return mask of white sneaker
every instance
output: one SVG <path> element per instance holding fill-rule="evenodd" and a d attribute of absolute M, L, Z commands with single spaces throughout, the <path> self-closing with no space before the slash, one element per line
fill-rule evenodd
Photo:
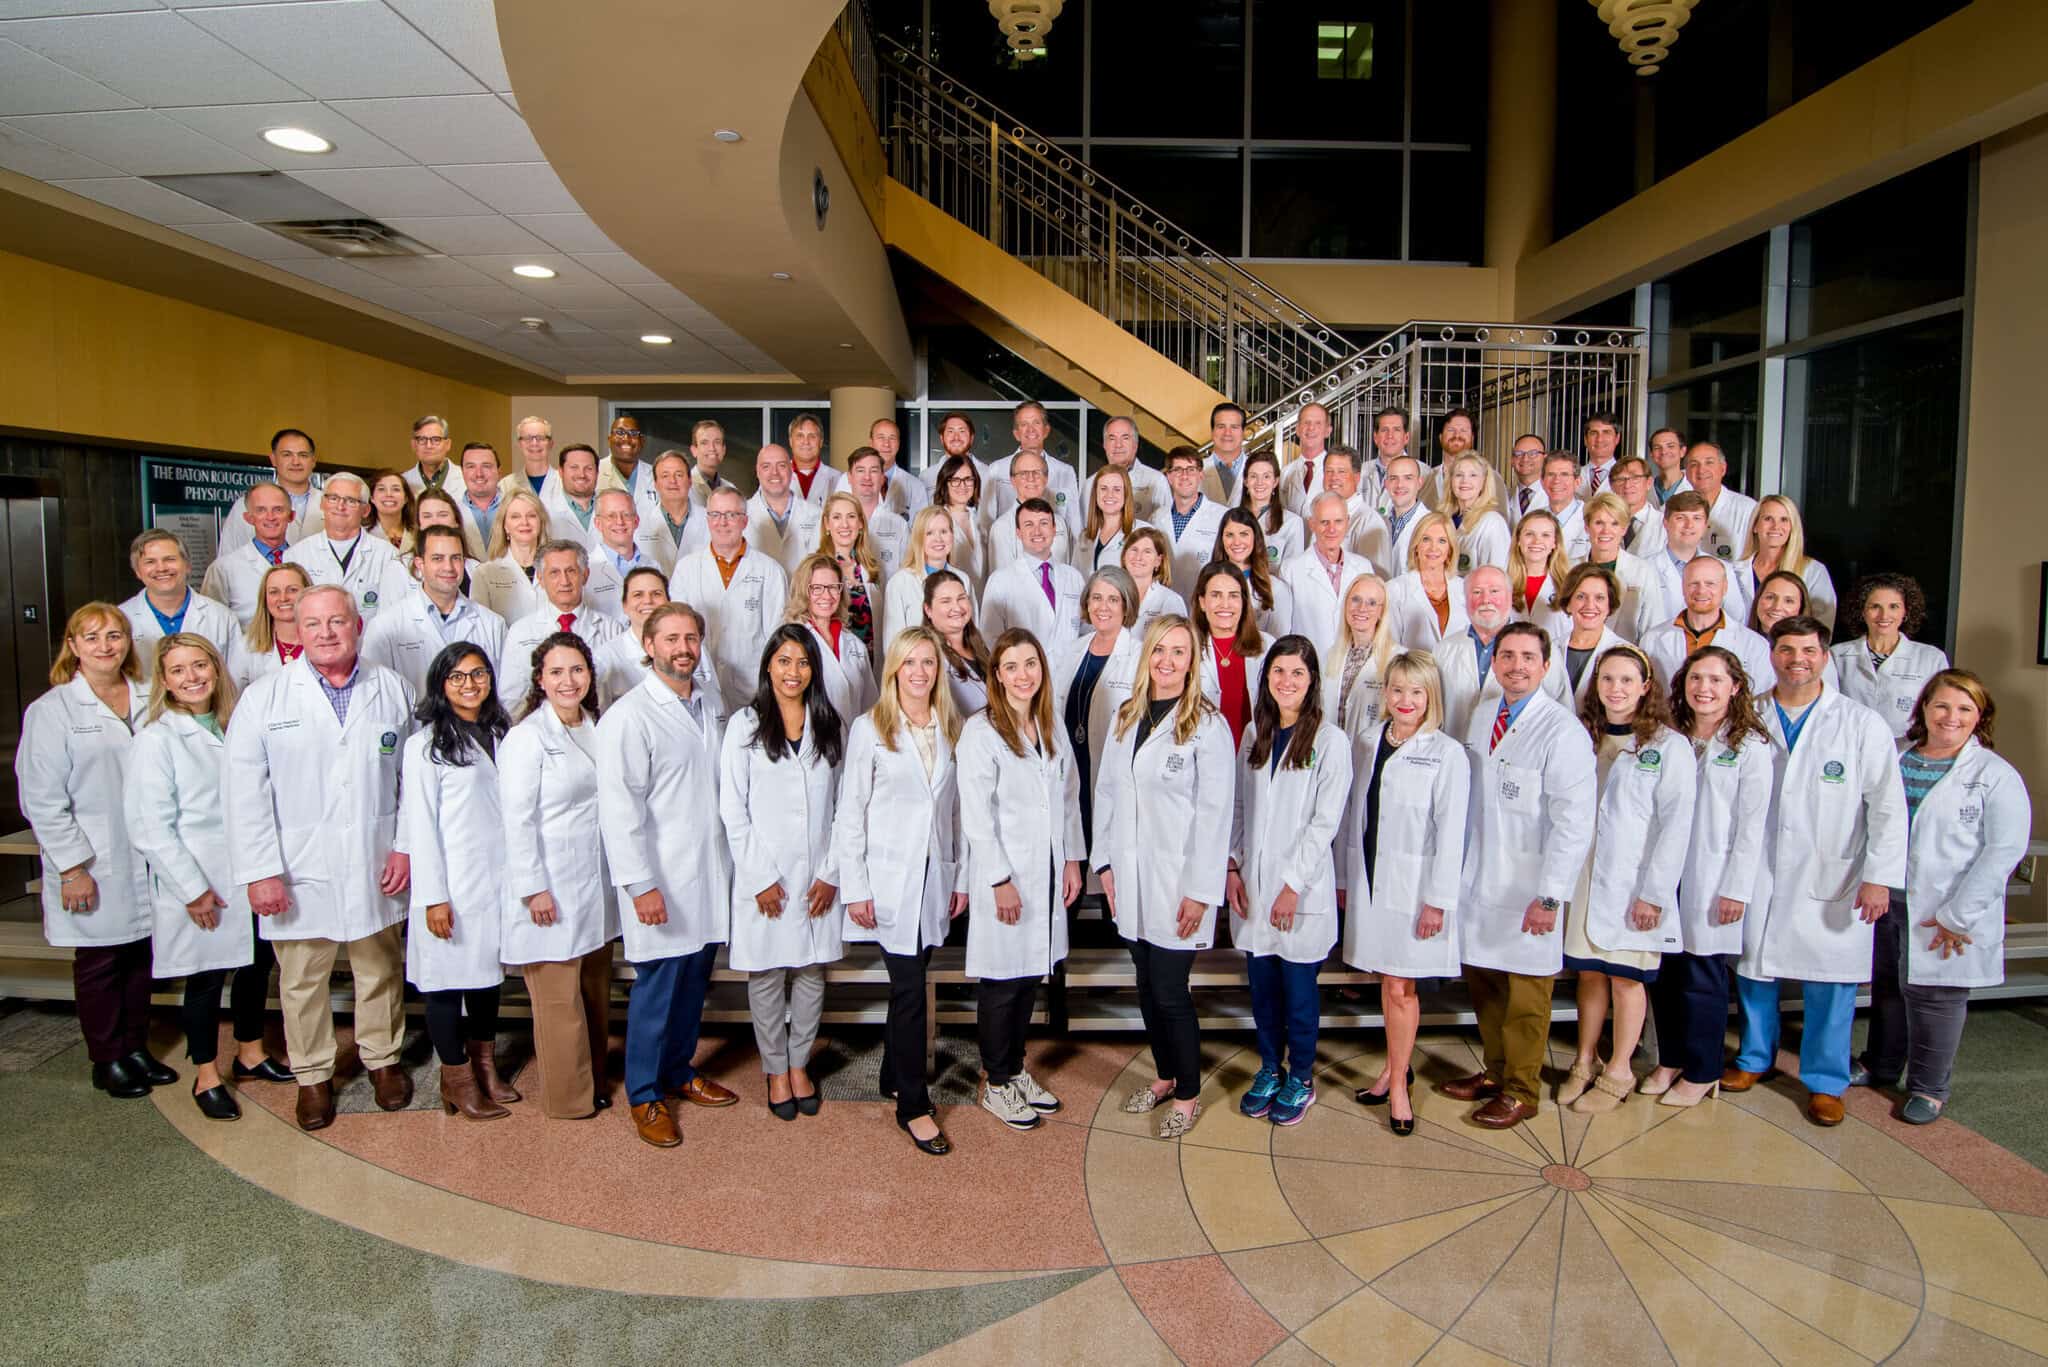
<path fill-rule="evenodd" d="M 1027 1071 L 1020 1071 L 1012 1084 L 1020 1094 L 1024 1102 L 1035 1111 L 1042 1114 L 1050 1114 L 1060 1111 L 1062 1104 L 1059 1099 L 1047 1090 Z"/>
<path fill-rule="evenodd" d="M 1026 1102 L 1017 1083 L 1013 1082 L 1005 1084 L 984 1083 L 980 1103 L 982 1107 L 1012 1129 L 1026 1131 L 1038 1127 L 1041 1123 L 1038 1113 Z"/>

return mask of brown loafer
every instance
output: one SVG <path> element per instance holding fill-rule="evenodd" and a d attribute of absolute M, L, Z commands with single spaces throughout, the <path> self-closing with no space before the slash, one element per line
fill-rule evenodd
<path fill-rule="evenodd" d="M 1846 1114 L 1841 1097 L 1833 1095 L 1814 1094 L 1809 1097 L 1807 1113 L 1810 1122 L 1823 1127 L 1833 1127 L 1842 1123 Z"/>
<path fill-rule="evenodd" d="M 1443 1095 L 1457 1100 L 1468 1101 L 1481 1100 L 1501 1096 L 1502 1084 L 1482 1071 L 1473 1075 L 1436 1084 L 1434 1090 Z"/>
<path fill-rule="evenodd" d="M 1750 1090 L 1759 1083 L 1767 1080 L 1776 1075 L 1776 1070 L 1772 1069 L 1761 1072 L 1752 1072 L 1730 1067 L 1724 1071 L 1721 1081 L 1721 1089 L 1726 1092 L 1738 1093 Z"/>
<path fill-rule="evenodd" d="M 325 1128 L 333 1122 L 335 1111 L 333 1086 L 331 1081 L 323 1081 L 316 1084 L 299 1086 L 296 1106 L 296 1122 L 303 1131 L 313 1131 Z"/>
<path fill-rule="evenodd" d="M 679 1146 L 683 1141 L 672 1114 L 663 1100 L 631 1105 L 632 1118 L 640 1139 L 653 1146 L 665 1148 Z"/>
<path fill-rule="evenodd" d="M 736 1093 L 699 1073 L 673 1094 L 680 1099 L 702 1107 L 718 1108 L 736 1104 L 739 1098 Z"/>
<path fill-rule="evenodd" d="M 1467 1117 L 1469 1122 L 1482 1127 L 1497 1130 L 1507 1130 L 1538 1115 L 1537 1108 L 1504 1095 L 1497 1095 Z"/>
<path fill-rule="evenodd" d="M 377 1106 L 388 1113 L 405 1109 L 413 1099 L 413 1086 L 411 1078 L 396 1064 L 368 1070 Z"/>

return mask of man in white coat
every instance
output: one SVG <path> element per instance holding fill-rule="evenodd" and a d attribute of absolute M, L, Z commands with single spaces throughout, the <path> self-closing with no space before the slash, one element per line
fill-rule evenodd
<path fill-rule="evenodd" d="M 1379 521 L 1377 528 L 1354 515 L 1352 547 L 1373 561 L 1380 574 L 1390 580 L 1406 572 L 1415 528 L 1429 510 L 1419 497 L 1423 480 L 1422 465 L 1412 457 L 1400 454 L 1389 461 L 1382 481 L 1381 500 L 1374 512 Z"/>
<path fill-rule="evenodd" d="M 1560 531 L 1560 547 L 1568 561 L 1583 557 L 1587 542 L 1583 519 L 1585 507 L 1577 496 L 1578 466 L 1570 452 L 1551 452 L 1544 457 L 1541 480 L 1546 499 L 1543 506 L 1557 519 Z"/>
<path fill-rule="evenodd" d="M 661 569 L 655 557 L 642 545 L 639 534 L 642 523 L 641 511 L 631 495 L 620 489 L 605 489 L 597 495 L 596 522 L 599 542 L 591 548 L 589 580 L 583 592 L 593 607 L 606 615 L 622 618 L 621 595 L 625 574 L 643 566 Z"/>
<path fill-rule="evenodd" d="M 1210 561 L 1225 508 L 1201 494 L 1205 470 L 1200 454 L 1191 447 L 1177 447 L 1166 459 L 1165 472 L 1171 495 L 1156 524 L 1170 542 L 1171 586 L 1184 595 L 1191 592 L 1199 572 Z"/>
<path fill-rule="evenodd" d="M 562 449 L 557 479 L 549 481 L 541 496 L 549 514 L 550 531 L 556 536 L 594 544 L 597 537 L 595 520 L 598 473 L 597 454 L 588 444 L 576 443 Z"/>
<path fill-rule="evenodd" d="M 988 463 L 981 471 L 984 483 L 983 503 L 995 505 L 988 510 L 988 518 L 1007 517 L 1020 498 L 1009 486 L 1012 466 L 1016 456 L 1030 453 L 1046 463 L 1048 477 L 1047 491 L 1043 496 L 1057 510 L 1072 510 L 1078 503 L 1079 481 L 1072 467 L 1065 462 L 1052 460 L 1044 448 L 1051 433 L 1049 415 L 1041 404 L 1027 400 L 1013 409 L 1012 430 L 1016 448 L 1012 455 Z"/>
<path fill-rule="evenodd" d="M 650 676 L 605 712 L 596 732 L 600 825 L 610 877 L 622 893 L 621 923 L 626 957 L 636 972 L 629 1000 L 624 1077 L 636 1130 L 644 1141 L 657 1147 L 674 1147 L 683 1141 L 669 1104 L 672 1097 L 709 1107 L 729 1106 L 737 1096 L 693 1067 L 703 1008 L 717 951 L 729 934 L 732 868 L 718 813 L 717 779 L 723 734 L 717 718 L 693 684 L 704 637 L 704 616 L 686 603 L 671 603 L 653 610 L 641 627 Z M 723 489 L 712 494 L 713 506 L 738 504 L 737 496 Z"/>
<path fill-rule="evenodd" d="M 253 485 L 240 499 L 245 536 L 234 550 L 221 550 L 209 566 L 199 592 L 226 606 L 245 630 L 259 606 L 261 580 L 268 570 L 282 564 L 292 541 L 293 520 L 289 497 L 281 487 L 268 481 Z"/>
<path fill-rule="evenodd" d="M 368 484 L 353 473 L 339 472 L 329 478 L 321 495 L 322 530 L 292 545 L 284 560 L 305 570 L 312 585 L 339 585 L 353 593 L 363 618 L 373 619 L 385 600 L 403 595 L 409 581 L 392 545 L 382 537 L 364 533 L 363 520 L 370 512 Z"/>
<path fill-rule="evenodd" d="M 822 515 L 822 498 L 814 504 L 796 495 L 793 484 L 793 465 L 787 449 L 771 443 L 761 448 L 756 459 L 757 490 L 743 505 L 748 519 L 743 536 L 749 547 L 777 563 L 787 572 L 818 548 Z"/>
<path fill-rule="evenodd" d="M 702 651 L 712 656 L 723 696 L 736 707 L 756 693 L 761 651 L 781 619 L 788 595 L 788 578 L 782 566 L 749 542 L 746 506 L 736 491 L 718 490 L 708 502 L 709 545 L 679 560 L 669 580 L 670 599 L 694 607 L 704 620 Z"/>
<path fill-rule="evenodd" d="M 1122 469 L 1129 478 L 1132 490 L 1134 517 L 1157 526 L 1163 510 L 1173 497 L 1163 474 L 1139 461 L 1140 437 L 1135 420 L 1127 415 L 1107 419 L 1102 428 L 1102 443 L 1106 465 Z M 1085 527 L 1086 510 L 1092 507 L 1094 476 L 1090 476 L 1077 515 Z"/>
<path fill-rule="evenodd" d="M 1686 481 L 1708 504 L 1708 535 L 1704 544 L 1706 552 L 1723 561 L 1732 561 L 1744 555 L 1758 505 L 1756 500 L 1724 485 L 1728 467 L 1724 453 L 1715 443 L 1698 441 L 1688 449 L 1685 460 Z"/>
<path fill-rule="evenodd" d="M 168 530 L 152 529 L 139 534 L 131 544 L 130 566 L 143 588 L 119 606 L 129 619 L 132 640 L 140 660 L 144 682 L 152 677 L 158 640 L 183 630 L 207 638 L 226 660 L 241 630 L 228 606 L 188 587 L 191 565 L 181 542 Z"/>
<path fill-rule="evenodd" d="M 1310 546 L 1282 564 L 1280 576 L 1292 595 L 1292 620 L 1287 630 L 1305 637 L 1321 652 L 1333 648 L 1342 614 L 1342 593 L 1356 576 L 1374 571 L 1373 562 L 1347 548 L 1348 516 L 1344 496 L 1332 490 L 1316 497 L 1310 505 L 1308 523 Z"/>
<path fill-rule="evenodd" d="M 297 603 L 302 657 L 255 682 L 239 703 L 226 738 L 225 804 L 234 879 L 245 885 L 262 934 L 276 949 L 285 1038 L 299 1089 L 296 1117 L 302 1130 L 322 1129 L 333 1120 L 336 1047 L 329 982 L 340 949 L 345 944 L 354 985 L 356 1046 L 382 1110 L 401 1110 L 411 1101 L 412 1083 L 397 1062 L 403 1035 L 404 964 L 401 932 L 411 865 L 398 845 L 401 749 L 411 722 L 411 695 L 397 674 L 358 659 L 360 620 L 354 600 L 336 585 L 309 588 Z"/>
<path fill-rule="evenodd" d="M 1582 428 L 1582 447 L 1587 462 L 1579 472 L 1578 491 L 1581 501 L 1588 501 L 1595 496 L 1612 488 L 1617 453 L 1620 441 L 1620 423 L 1618 415 L 1612 412 L 1597 412 L 1587 418 Z"/>
<path fill-rule="evenodd" d="M 289 544 L 315 532 L 320 526 L 319 492 L 321 485 L 313 473 L 316 462 L 314 443 L 308 435 L 296 428 L 285 428 L 272 435 L 270 461 L 275 477 L 275 486 L 285 493 L 290 508 L 283 539 Z M 221 526 L 217 554 L 223 557 L 251 541 L 253 524 L 247 518 L 248 490 L 227 510 Z"/>
<path fill-rule="evenodd" d="M 1450 735 L 1464 737 L 1475 710 L 1496 711 L 1502 692 L 1491 665 L 1500 632 L 1513 617 L 1509 584 L 1505 571 L 1487 564 L 1471 571 L 1463 578 L 1468 622 L 1464 630 L 1447 634 L 1432 649 L 1441 677 L 1444 709 L 1443 730 Z M 1572 708 L 1569 676 L 1560 653 L 1552 649 L 1543 676 L 1543 691 L 1568 709 Z"/>
<path fill-rule="evenodd" d="M 907 525 L 917 512 L 931 502 L 929 493 L 919 476 L 901 464 L 902 435 L 900 427 L 893 419 L 883 418 L 872 422 L 868 436 L 868 445 L 876 451 L 882 461 L 882 478 L 881 497 L 891 511 Z"/>
<path fill-rule="evenodd" d="M 1706 645 L 1719 645 L 1733 652 L 1742 663 L 1752 690 L 1758 690 L 1773 678 L 1771 647 L 1755 632 L 1727 617 L 1724 606 L 1729 568 L 1718 559 L 1699 555 L 1685 565 L 1682 578 L 1683 608 L 1675 617 L 1644 632 L 1640 643 L 1656 674 L 1658 687 L 1668 690 L 1676 673 L 1693 652 Z"/>
<path fill-rule="evenodd" d="M 1551 652 L 1548 636 L 1532 622 L 1514 622 L 1502 629 L 1494 645 L 1493 670 L 1501 691 L 1498 707 L 1474 713 L 1464 737 L 1472 762 L 1472 793 L 1461 904 L 1464 975 L 1478 1018 L 1484 1062 L 1482 1072 L 1437 1086 L 1453 1099 L 1486 1102 L 1467 1119 L 1483 1127 L 1506 1130 L 1539 1113 L 1540 1070 L 1547 1051 L 1553 982 L 1563 965 L 1560 926 L 1564 903 L 1573 895 L 1591 848 L 1597 799 L 1596 758 L 1586 730 L 1573 713 L 1544 694 L 1542 685 Z"/>
<path fill-rule="evenodd" d="M 636 511 L 640 521 L 634 539 L 645 562 L 658 566 L 665 580 L 678 558 L 708 543 L 708 529 L 701 502 L 695 499 L 688 457 L 674 450 L 663 452 L 652 464 L 656 497 L 651 507 Z"/>
<path fill-rule="evenodd" d="M 1742 1011 L 1741 1042 L 1734 1063 L 1722 1076 L 1723 1090 L 1745 1092 L 1775 1071 L 1781 979 L 1799 982 L 1805 1000 L 1799 1067 L 1810 1121 L 1823 1127 L 1841 1124 L 1851 1063 L 1851 1035 L 1857 986 L 1870 980 L 1875 922 L 1889 910 L 1892 888 L 1904 889 L 1909 831 L 1905 795 L 1891 729 L 1876 713 L 1822 683 L 1828 636 L 1822 623 L 1801 615 L 1779 621 L 1770 634 L 1777 686 L 1758 705 L 1777 755 L 1771 814 L 1766 830 L 1770 896 L 1747 915 L 1735 986 Z"/>
<path fill-rule="evenodd" d="M 905 563 L 909 537 L 909 524 L 885 502 L 885 470 L 880 453 L 874 447 L 861 447 L 848 454 L 843 485 L 861 504 L 869 539 L 882 563 L 882 583 L 886 583 Z"/>
<path fill-rule="evenodd" d="M 1016 530 L 1016 511 L 1029 502 L 1040 501 L 1054 512 L 1054 538 L 1050 554 L 1057 563 L 1068 564 L 1080 532 L 1066 508 L 1050 494 L 1046 458 L 1038 452 L 1021 452 L 1010 459 L 1006 498 L 984 502 L 984 509 L 1001 509 L 988 512 L 985 525 L 988 548 L 988 567 L 991 573 L 1025 556 Z"/>
<path fill-rule="evenodd" d="M 1326 472 L 1323 462 L 1333 430 L 1333 423 L 1327 408 L 1319 403 L 1309 403 L 1298 411 L 1294 432 L 1297 454 L 1282 472 L 1277 494 L 1285 508 L 1306 520 L 1312 500 L 1325 491 L 1324 477 Z"/>
<path fill-rule="evenodd" d="M 1640 457 L 1626 456 L 1616 462 L 1613 480 L 1614 491 L 1623 501 L 1629 513 L 1629 523 L 1623 534 L 1622 548 L 1647 561 L 1665 545 L 1665 534 L 1661 505 L 1649 497 L 1652 481 L 1649 464 Z"/>
<path fill-rule="evenodd" d="M 1050 502 L 1036 497 L 1018 506 L 1012 518 L 1019 549 L 1015 557 L 989 575 L 979 620 L 981 633 L 991 645 L 1002 632 L 1014 626 L 1030 630 L 1048 654 L 1082 630 L 1081 602 L 1085 582 L 1077 568 L 1053 557 L 1056 517 Z"/>
<path fill-rule="evenodd" d="M 1661 508 L 1660 520 L 1661 536 L 1656 550 L 1645 557 L 1655 580 L 1657 601 L 1645 608 L 1646 615 L 1654 620 L 1668 621 L 1684 607 L 1683 572 L 1690 561 L 1705 553 L 1700 546 L 1707 534 L 1707 508 L 1704 498 L 1688 488 L 1675 494 Z"/>
<path fill-rule="evenodd" d="M 465 567 L 465 540 L 458 530 L 444 526 L 430 526 L 419 531 L 413 568 L 419 584 L 415 591 L 387 606 L 363 633 L 362 659 L 398 673 L 416 697 L 423 692 L 431 663 L 445 646 L 462 641 L 477 645 L 494 665 L 503 656 L 508 624 L 496 613 L 460 593 Z"/>
<path fill-rule="evenodd" d="M 595 653 L 624 628 L 622 619 L 599 610 L 585 595 L 590 572 L 588 551 L 578 540 L 547 541 L 537 549 L 535 581 L 541 591 L 532 613 L 508 624 L 500 657 L 496 661 L 498 695 L 509 713 L 515 711 L 528 694 L 532 679 L 532 653 L 536 645 L 559 630 L 579 636 Z"/>
<path fill-rule="evenodd" d="M 827 497 L 839 487 L 842 481 L 842 474 L 824 459 L 824 426 L 818 416 L 803 412 L 791 420 L 787 433 L 796 496 L 805 502 L 821 507 Z"/>

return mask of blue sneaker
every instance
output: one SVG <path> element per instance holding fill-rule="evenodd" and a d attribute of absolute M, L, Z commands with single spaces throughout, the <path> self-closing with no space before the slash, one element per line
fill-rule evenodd
<path fill-rule="evenodd" d="M 1274 1124 L 1281 1126 L 1291 1126 L 1299 1123 L 1307 1110 L 1315 1102 L 1316 1094 L 1313 1084 L 1297 1076 L 1289 1076 L 1270 1106 L 1269 1117 Z"/>
<path fill-rule="evenodd" d="M 1266 1116 L 1272 1107 L 1275 1095 L 1280 1091 L 1285 1080 L 1284 1075 L 1278 1071 L 1262 1068 L 1255 1077 L 1249 1089 L 1240 1102 L 1241 1113 L 1250 1118 L 1261 1118 Z"/>

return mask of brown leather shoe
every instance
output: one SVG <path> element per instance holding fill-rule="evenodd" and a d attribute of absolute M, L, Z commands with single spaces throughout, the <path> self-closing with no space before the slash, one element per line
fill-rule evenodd
<path fill-rule="evenodd" d="M 1507 1130 L 1526 1120 L 1533 1119 L 1538 1113 L 1537 1108 L 1503 1095 L 1497 1095 L 1467 1117 L 1469 1122 L 1482 1127 L 1497 1130 Z"/>
<path fill-rule="evenodd" d="M 653 1146 L 665 1148 L 679 1146 L 683 1141 L 672 1114 L 664 1101 L 657 1100 L 652 1102 L 635 1104 L 631 1107 L 632 1117 L 640 1139 Z"/>
<path fill-rule="evenodd" d="M 296 1122 L 303 1131 L 314 1131 L 330 1126 L 336 1114 L 332 1081 L 323 1081 L 316 1084 L 299 1086 L 296 1107 Z"/>
<path fill-rule="evenodd" d="M 1846 1114 L 1841 1096 L 1821 1094 L 1811 1094 L 1807 1106 L 1807 1116 L 1814 1124 L 1824 1127 L 1833 1127 L 1842 1123 Z"/>
<path fill-rule="evenodd" d="M 1750 1090 L 1759 1083 L 1769 1080 L 1777 1075 L 1777 1069 L 1767 1069 L 1762 1072 L 1752 1072 L 1730 1067 L 1724 1071 L 1721 1082 L 1721 1087 L 1724 1092 L 1738 1093 Z"/>
<path fill-rule="evenodd" d="M 414 1091 L 411 1078 L 396 1064 L 368 1070 L 373 1089 L 376 1103 L 383 1111 L 393 1112 L 405 1109 L 413 1099 Z"/>
<path fill-rule="evenodd" d="M 1436 1083 L 1434 1090 L 1443 1095 L 1461 1101 L 1483 1100 L 1501 1095 L 1502 1084 L 1482 1071 L 1467 1077 Z"/>
<path fill-rule="evenodd" d="M 714 1108 L 735 1105 L 739 1099 L 736 1093 L 699 1073 L 672 1095 L 698 1106 Z"/>
<path fill-rule="evenodd" d="M 501 1105 L 519 1102 L 522 1094 L 501 1077 L 495 1064 L 495 1046 L 493 1042 L 470 1041 L 466 1043 L 470 1066 L 474 1074 L 480 1093 L 491 1101 Z"/>
<path fill-rule="evenodd" d="M 440 1099 L 446 1114 L 459 1114 L 470 1121 L 481 1121 L 507 1117 L 511 1113 L 483 1094 L 470 1064 L 442 1065 L 440 1071 Z"/>

